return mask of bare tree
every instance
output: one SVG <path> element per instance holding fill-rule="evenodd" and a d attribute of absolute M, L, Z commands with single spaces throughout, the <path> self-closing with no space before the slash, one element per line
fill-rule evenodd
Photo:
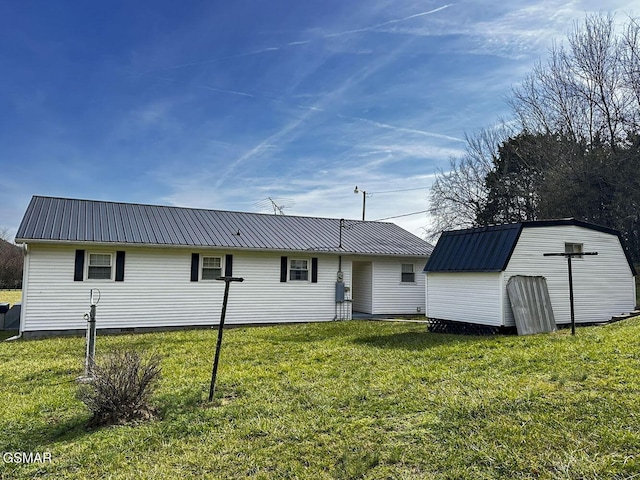
<path fill-rule="evenodd" d="M 586 141 L 588 145 L 604 143 L 614 150 L 637 120 L 640 95 L 638 88 L 638 71 L 639 37 L 637 20 L 630 18 L 623 35 L 616 35 L 614 17 L 610 15 L 588 15 L 582 23 L 576 23 L 573 31 L 569 34 L 566 46 L 554 44 L 546 64 L 539 63 L 518 87 L 514 88 L 509 102 L 521 124 L 522 129 L 531 132 L 561 134 L 569 137 L 578 142 Z"/>
<path fill-rule="evenodd" d="M 0 229 L 0 288 L 20 288 L 22 280 L 22 275 L 24 255 L 22 249 L 16 245 L 7 241 L 7 229 Z"/>
<path fill-rule="evenodd" d="M 630 117 L 626 119 L 628 123 L 632 124 L 634 131 L 640 131 L 640 21 L 631 17 L 623 33 L 621 41 L 622 45 L 622 66 L 624 73 L 625 88 L 630 92 Z"/>
<path fill-rule="evenodd" d="M 640 21 L 630 17 L 620 30 L 611 15 L 591 15 L 575 25 L 565 44 L 553 44 L 547 61 L 538 63 L 520 85 L 513 89 L 509 102 L 515 115 L 517 126 L 485 131 L 476 136 L 467 138 L 467 151 L 462 157 L 451 159 L 449 171 L 439 171 L 430 194 L 429 212 L 434 222 L 427 232 L 432 240 L 443 230 L 505 222 L 571 216 L 613 227 L 621 231 L 635 259 L 640 259 L 640 187 L 638 183 L 640 163 Z"/>
<path fill-rule="evenodd" d="M 437 174 L 429 195 L 429 205 L 428 212 L 432 219 L 432 225 L 426 230 L 427 236 L 432 240 L 436 240 L 442 231 L 470 227 L 474 226 L 480 213 L 484 208 L 487 197 L 486 177 L 492 168 L 498 155 L 498 146 L 514 132 L 506 123 L 502 122 L 494 128 L 484 130 L 474 136 L 466 136 L 467 145 L 465 154 L 459 158 L 451 158 L 448 171 L 440 170 Z"/>

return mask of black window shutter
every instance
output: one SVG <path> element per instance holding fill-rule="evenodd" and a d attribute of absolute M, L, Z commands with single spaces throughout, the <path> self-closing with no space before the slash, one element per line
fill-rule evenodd
<path fill-rule="evenodd" d="M 116 260 L 115 281 L 120 282 L 124 281 L 125 256 L 125 251 L 116 251 Z"/>
<path fill-rule="evenodd" d="M 85 250 L 76 250 L 75 255 L 74 281 L 83 281 L 84 271 Z"/>
<path fill-rule="evenodd" d="M 197 253 L 192 253 L 191 264 L 191 281 L 193 282 L 197 282 L 199 277 L 199 254 Z"/>
<path fill-rule="evenodd" d="M 287 280 L 288 259 L 286 256 L 282 256 L 281 259 L 280 278 L 280 282 L 286 282 Z"/>
<path fill-rule="evenodd" d="M 227 276 L 233 276 L 233 255 L 229 254 L 228 253 L 225 257 L 225 271 L 224 275 Z"/>
<path fill-rule="evenodd" d="M 314 257 L 310 260 L 312 260 L 311 265 L 311 282 L 313 283 L 317 283 L 318 281 L 318 257 Z"/>

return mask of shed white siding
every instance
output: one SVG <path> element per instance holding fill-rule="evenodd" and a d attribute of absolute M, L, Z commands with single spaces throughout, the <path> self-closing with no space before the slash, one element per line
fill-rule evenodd
<path fill-rule="evenodd" d="M 478 272 L 465 273 L 461 272 L 429 272 L 426 276 L 427 308 L 426 314 L 429 318 L 495 326 L 502 326 L 503 277 L 501 272 L 482 273 Z"/>
<path fill-rule="evenodd" d="M 546 278 L 555 319 L 558 324 L 570 323 L 570 309 L 567 260 L 563 257 L 544 257 L 543 253 L 564 252 L 565 242 L 582 244 L 584 252 L 597 251 L 598 255 L 572 259 L 575 317 L 577 323 L 608 321 L 613 316 L 633 310 L 635 303 L 635 285 L 633 276 L 618 238 L 614 235 L 587 228 L 573 226 L 552 226 L 523 229 L 504 274 L 502 289 L 506 289 L 506 283 L 512 275 L 540 275 Z M 505 294 L 502 307 L 505 313 L 505 325 L 510 326 L 515 324 L 508 298 Z"/>
<path fill-rule="evenodd" d="M 30 244 L 25 266 L 28 279 L 23 301 L 23 331 L 60 330 L 84 329 L 87 325 L 82 315 L 89 310 L 90 288 L 100 289 L 101 298 L 97 308 L 97 328 L 167 327 L 180 326 L 213 325 L 219 322 L 225 283 L 218 281 L 190 282 L 191 252 L 212 255 L 233 253 L 233 276 L 244 277 L 245 282 L 231 284 L 226 323 L 265 323 L 333 320 L 335 315 L 335 279 L 338 268 L 338 256 L 323 254 L 290 254 L 292 258 L 318 257 L 318 283 L 295 281 L 280 282 L 280 253 L 244 251 L 222 251 L 170 248 L 120 247 L 116 249 L 126 251 L 124 282 L 88 280 L 73 282 L 75 248 L 91 251 L 91 247 L 42 244 Z M 346 286 L 351 284 L 351 263 L 347 260 L 342 260 Z M 110 251 L 100 246 L 99 251 Z"/>

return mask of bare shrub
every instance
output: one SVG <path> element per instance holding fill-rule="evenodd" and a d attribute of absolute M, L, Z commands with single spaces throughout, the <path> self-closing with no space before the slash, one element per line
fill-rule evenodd
<path fill-rule="evenodd" d="M 88 423 L 89 427 L 122 424 L 150 420 L 157 417 L 157 411 L 149 403 L 151 395 L 157 386 L 161 374 L 160 359 L 159 355 L 153 355 L 148 359 L 143 358 L 138 352 L 129 350 L 121 350 L 107 355 L 97 362 L 93 370 L 94 376 L 93 381 L 79 386 L 78 397 L 89 409 L 93 415 Z"/>

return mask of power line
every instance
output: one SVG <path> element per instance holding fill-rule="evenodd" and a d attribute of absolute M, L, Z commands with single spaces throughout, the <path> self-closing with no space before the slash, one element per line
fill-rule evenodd
<path fill-rule="evenodd" d="M 375 220 L 373 221 L 381 221 L 391 219 L 398 218 L 415 215 L 419 214 L 426 213 L 429 211 L 427 210 L 423 210 L 421 211 L 413 212 L 411 213 L 394 216 L 383 218 Z"/>
<path fill-rule="evenodd" d="M 393 193 L 409 191 L 420 190 L 428 189 L 431 187 L 414 187 L 416 188 L 411 188 L 394 190 L 378 192 L 367 192 L 367 195 L 384 194 L 389 193 Z"/>

